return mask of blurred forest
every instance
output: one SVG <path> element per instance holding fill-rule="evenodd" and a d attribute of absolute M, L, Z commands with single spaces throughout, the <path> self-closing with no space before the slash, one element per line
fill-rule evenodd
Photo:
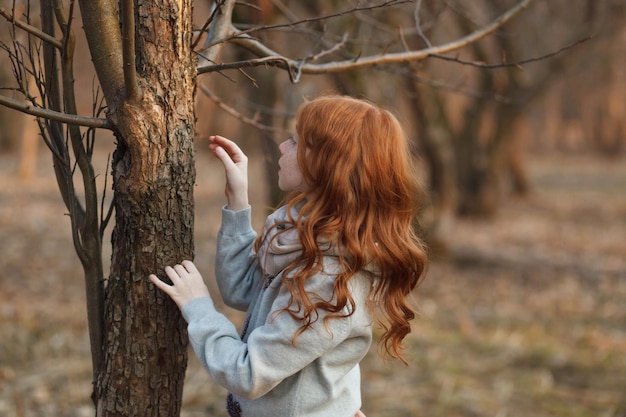
<path fill-rule="evenodd" d="M 330 92 L 366 97 L 398 114 L 414 144 L 415 162 L 426 192 L 420 224 L 433 258 L 428 277 L 414 296 L 421 312 L 407 345 L 410 366 L 380 361 L 374 348 L 363 363 L 363 411 L 369 416 L 626 417 L 626 71 L 626 0 L 538 0 L 493 35 L 452 55 L 431 57 L 423 61 L 334 74 L 292 76 L 265 66 L 201 75 L 197 96 L 196 258 L 217 297 L 212 274 L 214 243 L 223 197 L 223 174 L 206 149 L 206 136 L 217 133 L 236 139 L 250 156 L 251 201 L 255 209 L 255 226 L 260 229 L 265 213 L 281 198 L 276 188 L 276 144 L 289 134 L 295 109 L 304 98 Z M 93 416 L 89 395 L 91 372 L 80 266 L 72 246 L 69 222 L 54 180 L 49 152 L 40 141 L 33 117 L 0 107 L 0 416 Z M 414 49 L 440 44 L 473 30 L 515 2 L 507 0 L 423 0 L 417 17 L 415 5 L 362 12 L 258 33 L 265 43 L 297 55 L 318 41 L 310 34 L 325 31 L 327 43 L 339 42 L 344 31 L 361 40 L 332 52 L 337 58 L 357 57 L 372 51 Z M 330 13 L 340 2 L 329 0 L 310 2 L 258 0 L 258 8 L 236 7 L 235 20 L 254 26 L 279 24 Z M 182 416 L 224 416 L 223 393 L 190 356 Z M 81 93 L 79 111 L 91 114 L 94 78 L 84 40 L 77 37 L 76 90 Z M 107 159 L 114 148 L 112 136 L 98 132 L 94 161 L 101 190 L 107 185 Z M 225 62 L 251 59 L 249 53 L 228 46 L 223 52 Z M 12 85 L 11 63 L 1 61 L 0 86 Z M 209 2 L 196 2 L 197 26 L 201 27 L 209 11 Z M 1 40 L 11 43 L 9 25 L 2 21 Z M 398 43 L 398 27 L 417 28 Z M 222 308 L 235 322 L 241 319 L 238 313 Z M 111 250 L 105 243 L 105 262 Z"/>

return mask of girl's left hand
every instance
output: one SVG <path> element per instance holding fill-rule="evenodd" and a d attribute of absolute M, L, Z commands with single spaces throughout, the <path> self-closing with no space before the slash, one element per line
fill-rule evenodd
<path fill-rule="evenodd" d="M 165 266 L 165 272 L 172 282 L 172 286 L 160 280 L 156 275 L 152 274 L 148 277 L 154 285 L 168 295 L 177 305 L 180 309 L 189 302 L 197 298 L 210 296 L 207 286 L 206 286 L 200 273 L 191 261 L 186 260 L 179 264 L 173 267 Z"/>

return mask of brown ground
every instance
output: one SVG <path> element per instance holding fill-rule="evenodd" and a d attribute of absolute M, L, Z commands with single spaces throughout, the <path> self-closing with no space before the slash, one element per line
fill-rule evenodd
<path fill-rule="evenodd" d="M 529 166 L 536 190 L 528 200 L 509 200 L 494 221 L 460 221 L 451 235 L 455 256 L 447 262 L 434 262 L 424 285 L 416 292 L 422 313 L 408 341 L 409 368 L 397 363 L 383 363 L 373 351 L 363 363 L 363 409 L 369 417 L 463 416 L 532 417 L 626 417 L 626 164 L 624 159 L 611 161 L 589 157 L 543 157 L 533 159 Z M 13 176 L 14 157 L 0 155 L 0 417 L 46 416 L 50 417 L 91 416 L 89 348 L 85 326 L 84 299 L 80 267 L 71 243 L 68 221 L 50 172 L 48 155 L 43 151 L 38 179 L 20 184 Z M 200 152 L 197 197 L 197 261 L 209 280 L 218 208 L 222 201 L 222 178 L 206 154 Z M 213 384 L 191 355 L 182 416 L 223 416 L 223 390 Z M 254 187 L 253 202 L 261 206 L 263 187 Z M 256 227 L 260 226 L 261 214 L 257 209 Z"/>

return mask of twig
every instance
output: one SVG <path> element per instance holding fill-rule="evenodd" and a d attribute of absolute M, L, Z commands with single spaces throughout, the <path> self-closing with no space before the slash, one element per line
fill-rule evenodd
<path fill-rule="evenodd" d="M 423 40 L 427 47 L 432 47 L 432 45 L 428 39 L 423 32 L 422 27 L 421 29 L 420 14 L 419 16 L 422 0 L 417 0 L 416 3 L 414 13 L 414 17 L 416 30 L 419 37 Z"/>
<path fill-rule="evenodd" d="M 223 101 L 216 96 L 204 85 L 200 84 L 200 88 L 203 93 L 210 99 L 221 109 L 227 113 L 241 121 L 243 123 L 265 132 L 273 133 L 277 133 L 281 131 L 281 130 L 259 123 L 255 120 L 251 118 L 245 116 L 238 111 L 224 103 Z"/>
<path fill-rule="evenodd" d="M 519 68 L 526 64 L 543 60 L 553 57 L 562 53 L 563 52 L 575 47 L 591 39 L 591 37 L 586 37 L 576 41 L 557 50 L 540 56 L 526 59 L 510 63 L 504 62 L 497 64 L 490 64 L 479 62 L 462 60 L 457 57 L 450 57 L 443 55 L 436 54 L 430 55 L 434 58 L 442 59 L 443 60 L 476 67 L 483 69 L 495 69 L 509 67 L 515 67 Z"/>
<path fill-rule="evenodd" d="M 296 20 L 298 20 L 298 18 L 292 10 L 281 0 L 272 0 L 272 4 L 289 19 Z"/>
<path fill-rule="evenodd" d="M 7 12 L 4 8 L 0 8 L 0 15 L 4 17 L 8 22 L 20 28 L 43 41 L 48 43 L 60 50 L 63 46 L 62 42 L 55 38 L 43 32 L 37 28 L 33 26 L 16 19 L 13 15 Z"/>
<path fill-rule="evenodd" d="M 1 95 L 0 96 L 0 104 L 5 106 L 34 116 L 56 121 L 58 122 L 82 126 L 113 130 L 113 126 L 108 119 L 80 116 L 78 115 L 73 115 L 33 106 L 22 101 Z"/>
<path fill-rule="evenodd" d="M 306 59 L 308 61 L 314 61 L 319 60 L 324 57 L 324 56 L 329 55 L 345 47 L 346 43 L 348 39 L 348 35 L 349 34 L 345 33 L 342 37 L 341 41 L 332 46 L 332 47 L 318 53 Z"/>
<path fill-rule="evenodd" d="M 266 57 L 258 58 L 242 61 L 231 62 L 222 64 L 216 64 L 199 68 L 198 73 L 201 74 L 208 72 L 221 71 L 231 69 L 237 69 L 246 67 L 269 66 L 287 66 L 291 64 L 293 65 L 293 61 L 281 56 L 268 56 Z"/>
<path fill-rule="evenodd" d="M 218 0 L 214 6 L 209 16 L 206 20 L 195 39 L 192 41 L 191 49 L 195 48 L 199 42 L 203 34 L 214 20 L 215 16 L 224 0 Z"/>

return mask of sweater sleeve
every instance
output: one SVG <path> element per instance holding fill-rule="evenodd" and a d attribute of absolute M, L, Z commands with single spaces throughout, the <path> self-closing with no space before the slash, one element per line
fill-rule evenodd
<path fill-rule="evenodd" d="M 256 399 L 267 393 L 288 377 L 296 373 L 327 352 L 333 349 L 348 337 L 352 317 L 344 317 L 330 320 L 324 323 L 325 312 L 320 311 L 317 321 L 293 342 L 293 337 L 300 328 L 301 322 L 282 310 L 290 300 L 290 293 L 283 284 L 272 306 L 272 310 L 266 323 L 251 332 L 246 342 L 241 341 L 235 328 L 226 317 L 215 311 L 210 298 L 197 299 L 187 304 L 183 309 L 183 314 L 188 323 L 189 338 L 196 354 L 209 374 L 221 385 L 237 395 L 250 399 Z M 331 277 L 320 275 L 309 278 L 306 283 L 307 291 L 312 294 L 329 294 L 332 287 Z"/>
<path fill-rule="evenodd" d="M 222 298 L 226 305 L 240 310 L 245 311 L 250 303 L 254 287 L 256 263 L 253 250 L 256 234 L 251 225 L 251 207 L 237 211 L 233 211 L 223 207 L 222 212 L 222 224 L 218 233 L 215 263 L 215 275 Z"/>

